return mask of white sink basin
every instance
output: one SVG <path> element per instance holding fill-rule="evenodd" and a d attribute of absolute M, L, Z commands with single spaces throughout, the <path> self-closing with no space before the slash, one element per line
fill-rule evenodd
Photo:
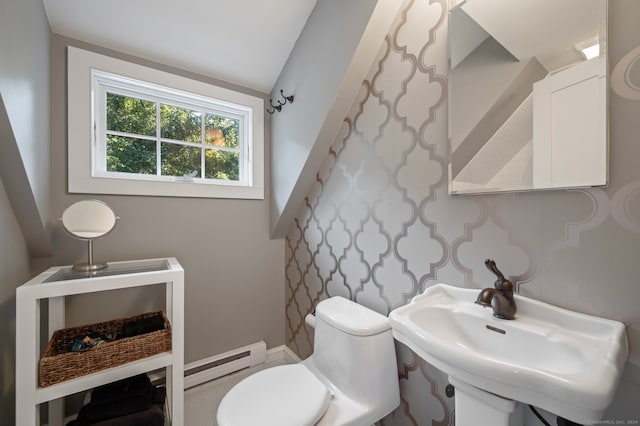
<path fill-rule="evenodd" d="M 515 296 L 517 312 L 515 320 L 503 320 L 493 317 L 491 308 L 486 308 L 474 303 L 480 290 L 460 288 L 443 284 L 437 284 L 429 288 L 410 303 L 391 312 L 389 316 L 394 337 L 427 361 L 447 374 L 478 388 L 500 396 L 536 406 L 578 423 L 589 424 L 601 419 L 603 412 L 612 400 L 628 354 L 625 326 L 619 322 L 574 312 L 525 297 Z"/>

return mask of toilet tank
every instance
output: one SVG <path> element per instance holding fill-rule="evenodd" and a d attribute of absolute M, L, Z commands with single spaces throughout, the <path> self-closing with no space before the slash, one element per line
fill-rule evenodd
<path fill-rule="evenodd" d="M 314 340 L 314 351 L 310 358 L 315 366 L 326 379 L 355 401 L 388 413 L 399 405 L 399 386 L 394 341 L 387 317 L 342 297 L 333 297 L 319 303 L 316 309 L 316 316 Z"/>

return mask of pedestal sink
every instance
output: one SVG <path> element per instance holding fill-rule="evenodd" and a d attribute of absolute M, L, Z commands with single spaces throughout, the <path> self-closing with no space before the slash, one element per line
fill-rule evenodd
<path fill-rule="evenodd" d="M 516 296 L 517 314 L 515 320 L 501 320 L 492 316 L 492 311 L 474 303 L 479 291 L 442 284 L 436 284 L 417 296 L 408 304 L 392 311 L 389 316 L 394 337 L 432 365 L 446 373 L 456 389 L 456 410 L 457 426 L 476 426 L 483 424 L 493 426 L 522 424 L 521 403 L 530 404 L 580 424 L 592 424 L 600 420 L 604 411 L 612 400 L 628 355 L 627 341 L 624 323 L 574 312 L 525 297 Z"/>

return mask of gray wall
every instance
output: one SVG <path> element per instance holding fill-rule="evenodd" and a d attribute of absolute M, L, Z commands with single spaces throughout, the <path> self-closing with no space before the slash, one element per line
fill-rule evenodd
<path fill-rule="evenodd" d="M 50 243 L 44 226 L 49 211 L 49 30 L 42 0 L 3 0 L 0 4 L 0 424 L 11 425 L 15 423 L 15 288 L 31 277 L 30 261 L 33 256 L 47 255 L 50 251 Z"/>
<path fill-rule="evenodd" d="M 269 240 L 269 196 L 262 200 L 243 200 L 121 196 L 98 196 L 67 193 L 66 144 L 66 45 L 72 45 L 215 84 L 224 83 L 100 48 L 53 34 L 51 42 L 52 122 L 52 177 L 51 181 L 52 213 L 50 217 L 53 239 L 54 258 L 49 263 L 66 264 L 86 261 L 85 243 L 69 238 L 53 221 L 70 203 L 85 198 L 98 198 L 108 203 L 121 218 L 112 234 L 94 242 L 94 254 L 97 260 L 111 261 L 176 256 L 185 270 L 185 361 L 189 362 L 262 340 L 271 348 L 284 343 L 283 240 Z M 75 298 L 69 304 L 69 321 L 75 323 L 112 318 L 116 315 L 128 315 L 154 307 L 162 302 L 163 296 L 159 288 L 152 292 L 132 291 L 125 294 L 100 294 L 90 297 Z M 265 137 L 268 159 L 268 122 Z M 262 98 L 266 95 L 247 91 Z M 239 91 L 244 89 L 226 85 Z"/>
<path fill-rule="evenodd" d="M 11 202 L 32 254 L 41 256 L 50 254 L 50 246 L 45 230 L 45 225 L 49 212 L 49 183 L 50 173 L 49 154 L 50 150 L 49 137 L 49 28 L 42 0 L 5 0 L 0 3 L 0 138 L 0 173 L 7 185 L 7 196 Z"/>
<path fill-rule="evenodd" d="M 27 246 L 7 195 L 4 184 L 0 178 L 0 343 L 0 411 L 1 415 L 0 424 L 5 425 L 11 425 L 15 423 L 15 320 L 16 314 L 15 299 L 15 288 L 30 278 L 30 257 Z"/>
<path fill-rule="evenodd" d="M 283 89 L 285 95 L 295 94 L 294 105 L 285 105 L 280 112 L 273 115 L 272 139 L 273 143 L 272 162 L 272 207 L 271 211 L 272 233 L 276 238 L 284 236 L 291 224 L 307 190 L 315 179 L 315 174 L 336 134 L 342 119 L 355 97 L 359 83 L 366 74 L 375 56 L 379 42 L 385 35 L 398 11 L 400 3 L 395 0 L 365 0 L 345 2 L 338 0 L 325 0 L 317 2 L 274 87 L 273 100 L 282 99 L 279 90 Z"/>
<path fill-rule="evenodd" d="M 640 287 L 638 283 L 640 244 L 640 119 L 640 33 L 637 29 L 640 5 L 637 0 L 610 0 L 610 68 L 622 77 L 612 77 L 610 95 L 610 185 L 606 188 L 452 197 L 447 194 L 447 0 L 406 0 L 400 17 L 381 46 L 377 59 L 348 115 L 286 240 L 287 344 L 303 358 L 312 352 L 313 331 L 304 324 L 304 317 L 323 298 L 340 294 L 386 314 L 437 281 L 473 288 L 489 287 L 496 278 L 482 264 L 485 258 L 494 258 L 504 273 L 518 283 L 522 294 L 577 311 L 619 320 L 626 324 L 631 354 L 614 401 L 605 414 L 605 421 L 640 421 Z M 398 344 L 401 406 L 383 421 L 383 425 L 454 425 L 453 401 L 443 394 L 448 378 L 403 346 Z M 526 424 L 537 425 L 539 421 L 528 416 Z M 552 425 L 554 416 L 546 414 Z"/>

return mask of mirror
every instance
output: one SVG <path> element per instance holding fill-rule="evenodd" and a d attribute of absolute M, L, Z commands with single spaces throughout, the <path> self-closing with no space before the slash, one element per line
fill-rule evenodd
<path fill-rule="evenodd" d="M 606 185 L 608 177 L 607 62 L 606 46 L 607 0 L 467 0 L 458 2 L 449 10 L 449 190 L 450 194 L 481 193 Z"/>
<path fill-rule="evenodd" d="M 82 200 L 71 205 L 65 209 L 60 220 L 63 228 L 73 237 L 82 240 L 87 241 L 88 251 L 88 263 L 74 265 L 73 269 L 81 271 L 91 271 L 106 268 L 107 264 L 103 262 L 94 262 L 93 257 L 93 239 L 101 237 L 107 234 L 113 230 L 119 218 L 113 211 L 110 206 L 99 200 Z"/>

